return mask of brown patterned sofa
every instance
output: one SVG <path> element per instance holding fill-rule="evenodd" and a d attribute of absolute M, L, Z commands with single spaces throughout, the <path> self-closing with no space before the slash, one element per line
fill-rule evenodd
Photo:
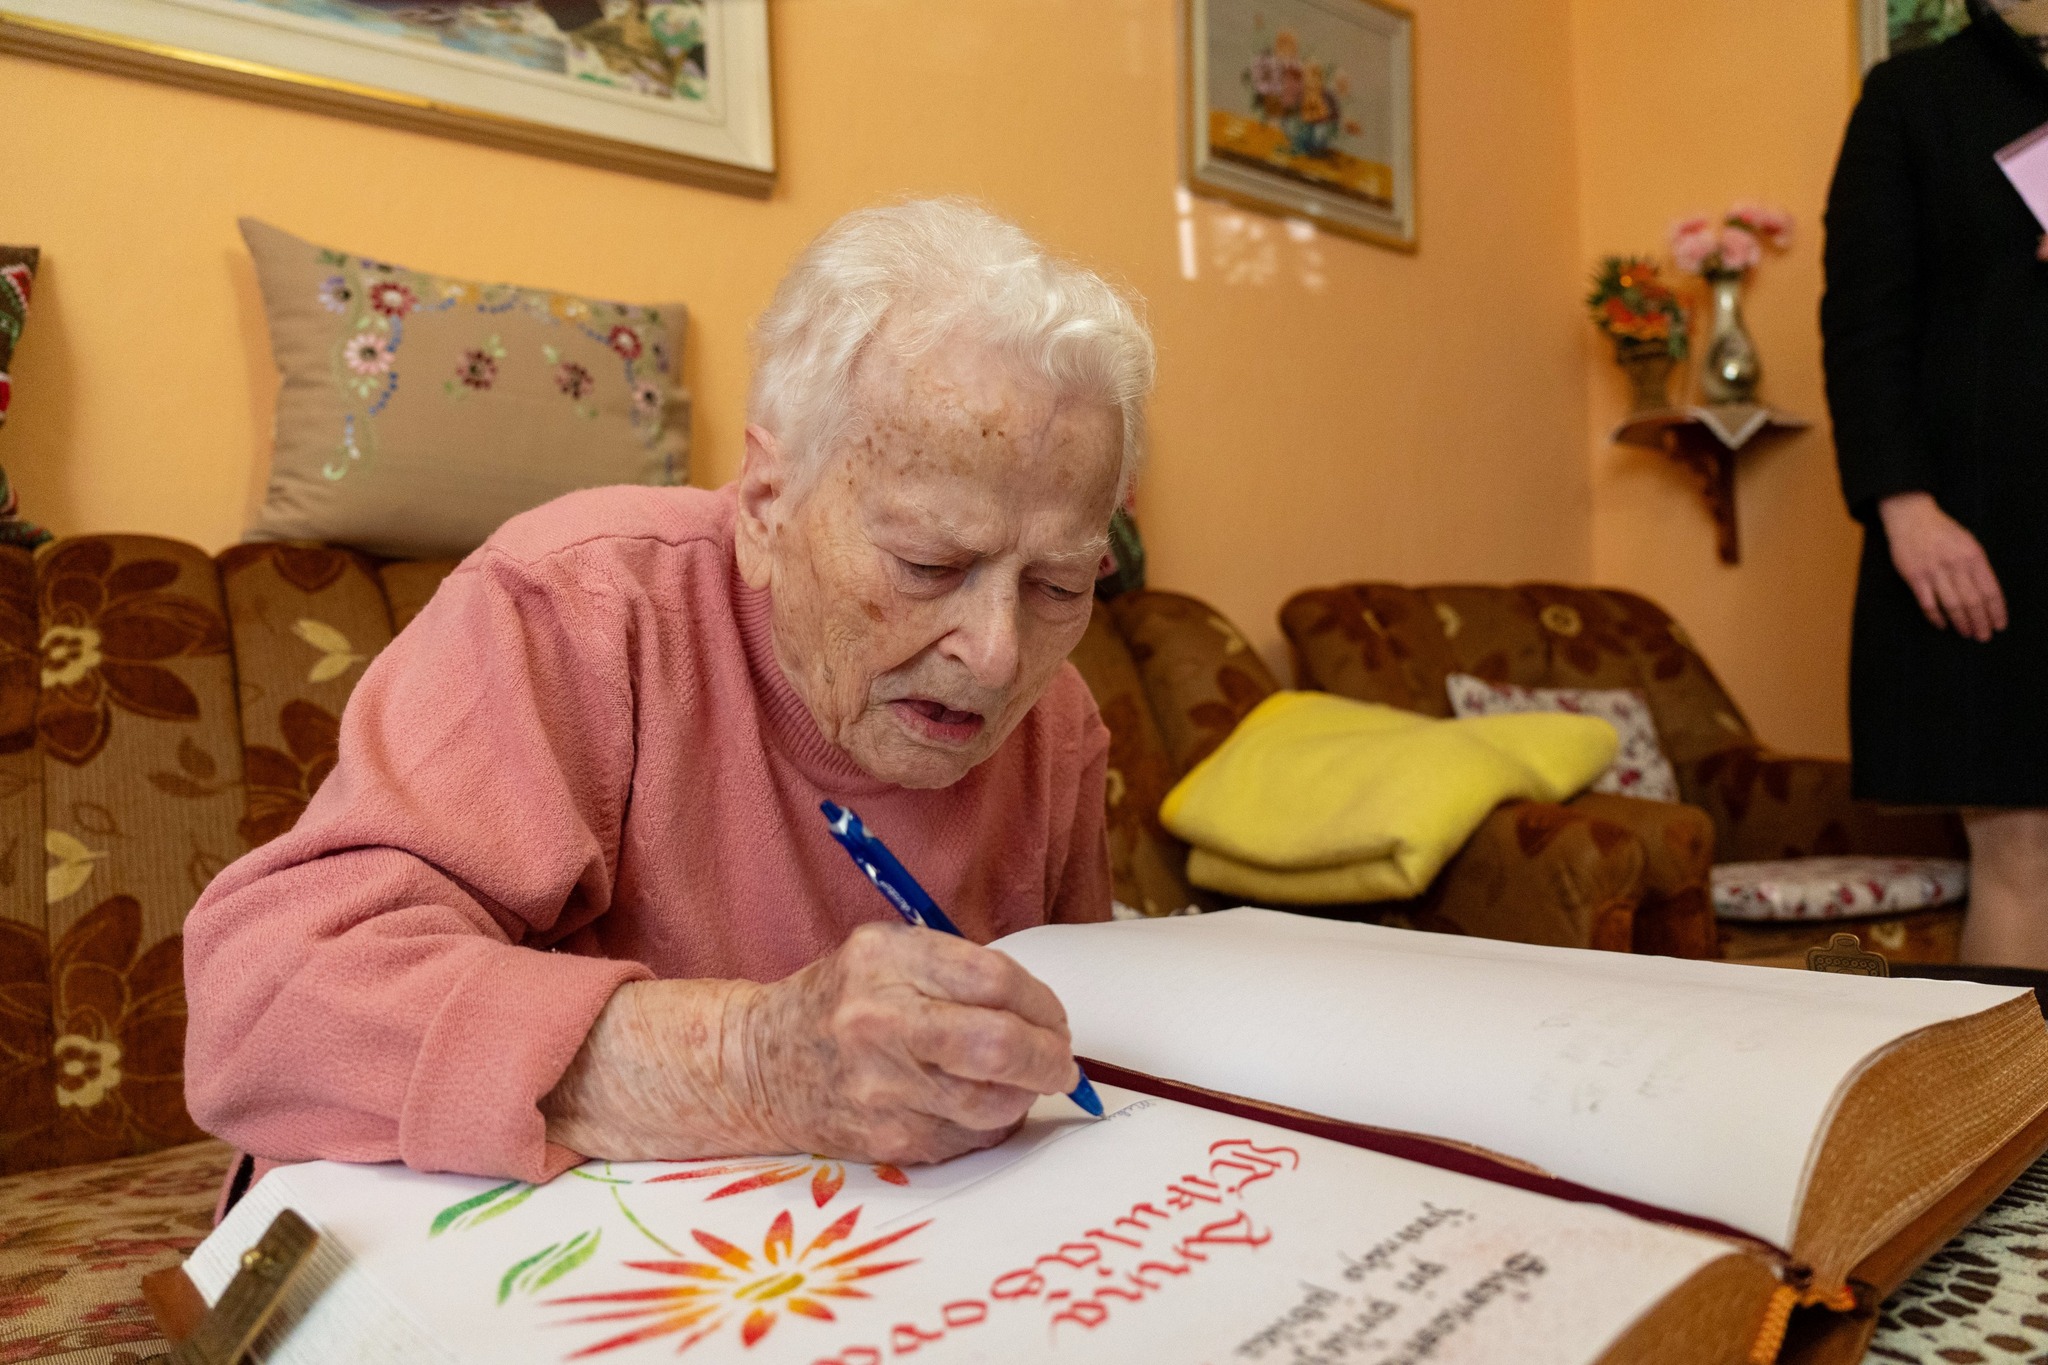
<path fill-rule="evenodd" d="M 194 1127 L 183 1106 L 182 918 L 213 874 L 244 851 L 289 828 L 334 761 L 337 720 L 361 667 L 415 614 L 453 563 L 379 563 L 342 549 L 239 545 L 212 559 L 187 544 L 117 535 L 60 541 L 37 555 L 0 546 L 0 1177 L 0 1361 L 133 1362 L 162 1347 L 138 1292 L 141 1275 L 179 1260 L 205 1233 L 229 1153 Z"/>
<path fill-rule="evenodd" d="M 1898 812 L 1851 799 L 1845 761 L 1775 754 L 1763 746 L 1680 625 L 1654 603 L 1628 592 L 1547 584 L 1402 586 L 1382 583 L 1355 583 L 1300 592 L 1283 605 L 1280 618 L 1302 685 L 1440 716 L 1450 714 L 1444 680 L 1453 671 L 1524 686 L 1634 688 L 1644 693 L 1685 802 L 1710 818 L 1713 861 L 1731 862 L 1847 853 L 1966 857 L 1960 823 L 1948 814 Z M 1858 926 L 1890 955 L 1905 960 L 1953 960 L 1960 912 L 1923 913 Z M 1772 930 L 1723 925 L 1721 946 L 1729 957 L 1772 956 Z"/>
<path fill-rule="evenodd" d="M 1590 794 L 1565 805 L 1514 802 L 1494 812 L 1420 899 L 1366 906 L 1297 909 L 1519 941 L 1698 956 L 1714 953 L 1715 932 L 1706 889 L 1714 832 L 1706 814 L 1686 806 Z M 1219 744 L 1242 717 L 1279 684 L 1233 624 L 1197 599 L 1167 592 L 1139 590 L 1097 605 L 1088 634 L 1073 655 L 1113 733 L 1108 798 L 1114 884 L 1118 900 L 1145 914 L 1165 914 L 1189 904 L 1215 908 L 1183 879 L 1187 848 L 1158 824 L 1157 807 L 1172 783 Z"/>

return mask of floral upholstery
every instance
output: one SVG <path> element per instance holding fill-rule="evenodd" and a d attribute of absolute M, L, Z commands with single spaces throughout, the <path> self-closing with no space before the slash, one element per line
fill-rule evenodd
<path fill-rule="evenodd" d="M 139 1287 L 143 1275 L 179 1264 L 211 1229 L 213 1209 L 232 1154 L 226 1144 L 210 1140 L 175 1146 L 149 1155 L 27 1173 L 0 1180 L 0 1362 L 62 1361 L 65 1365 L 132 1365 L 169 1347 L 162 1341 Z"/>
<path fill-rule="evenodd" d="M 201 1138 L 183 1107 L 182 919 L 202 887 L 242 849 L 235 830 L 243 808 L 241 756 L 228 637 L 213 565 L 189 545 L 146 537 L 115 536 L 61 541 L 33 563 L 9 559 L 7 590 L 0 590 L 0 696 L 33 681 L 25 712 L 9 699 L 0 710 L 29 723 L 5 767 L 6 854 L 0 865 L 11 901 L 3 933 L 0 1061 L 11 1073 L 0 1117 L 0 1173 L 136 1154 Z M 39 846 L 45 855 L 39 886 L 29 852 Z"/>
<path fill-rule="evenodd" d="M 1107 604 L 1097 603 L 1086 634 L 1070 657 L 1089 686 L 1112 737 L 1106 779 L 1107 822 L 1114 898 L 1147 917 L 1169 914 L 1196 903 L 1183 872 L 1188 847 L 1162 828 L 1158 808 L 1176 776 L 1131 653 L 1111 620 Z"/>
<path fill-rule="evenodd" d="M 1127 644 L 1158 723 L 1175 780 L 1215 749 L 1245 715 L 1280 685 L 1236 626 L 1198 599 L 1168 592 L 1146 590 L 1121 594 L 1107 604 L 1114 623 Z"/>
<path fill-rule="evenodd" d="M 217 564 L 226 599 L 240 686 L 240 722 L 245 756 L 247 800 L 239 830 L 244 847 L 254 848 L 290 828 L 336 761 L 340 715 L 363 665 L 390 641 L 393 630 L 375 564 L 350 551 L 324 547 L 267 543 L 235 545 L 218 556 Z"/>
<path fill-rule="evenodd" d="M 1593 791 L 1656 801 L 1677 801 L 1677 779 L 1658 742 L 1654 721 L 1642 696 L 1632 689 L 1542 689 L 1487 682 L 1467 674 L 1454 673 L 1446 680 L 1454 714 L 1460 717 L 1549 712 L 1590 715 L 1606 721 L 1616 731 L 1620 745 L 1614 759 L 1591 787 Z"/>
<path fill-rule="evenodd" d="M 1439 715 L 1448 714 L 1445 680 L 1453 671 L 1530 688 L 1629 688 L 1645 695 L 1664 751 L 1677 772 L 1681 799 L 1712 817 L 1717 860 L 1732 861 L 1849 853 L 1958 856 L 1962 848 L 1960 823 L 1947 814 L 1897 812 L 1851 800 L 1846 763 L 1774 755 L 1765 750 L 1680 625 L 1653 603 L 1627 592 L 1546 584 L 1407 587 L 1389 584 L 1356 583 L 1298 593 L 1281 608 L 1281 624 L 1293 651 L 1302 685 Z"/>
<path fill-rule="evenodd" d="M 453 571 L 459 561 L 450 559 L 387 562 L 380 568 L 379 575 L 388 603 L 393 632 L 403 630 L 425 606 L 446 576 Z"/>
<path fill-rule="evenodd" d="M 1902 811 L 1856 800 L 1851 796 L 1849 764 L 1834 760 L 1772 754 L 1754 745 L 1734 746 L 1679 766 L 1681 786 L 1687 800 L 1709 812 L 1718 830 L 1717 857 L 1724 862 L 1858 854 L 1961 858 L 1968 854 L 1959 819 L 1949 813 L 1926 811 Z"/>
<path fill-rule="evenodd" d="M 1713 870 L 1712 889 L 1716 914 L 1723 919 L 1776 921 L 1839 919 L 1914 911 L 1961 902 L 1968 888 L 1968 866 L 1956 859 L 1854 857 L 1813 857 L 1775 861 L 1721 864 Z"/>
<path fill-rule="evenodd" d="M 145 1153 L 203 1138 L 183 1108 L 182 918 L 209 880 L 234 857 L 288 829 L 334 763 L 339 715 L 362 668 L 393 636 L 392 582 L 408 621 L 453 564 L 380 565 L 346 550 L 276 544 L 234 546 L 213 562 L 191 546 L 148 537 L 116 536 L 63 540 L 37 556 L 0 544 L 0 1175 Z"/>

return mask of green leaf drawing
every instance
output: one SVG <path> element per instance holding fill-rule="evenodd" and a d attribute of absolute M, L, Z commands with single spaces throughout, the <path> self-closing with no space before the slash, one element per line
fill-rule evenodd
<path fill-rule="evenodd" d="M 513 1181 L 484 1192 L 446 1208 L 436 1216 L 430 1227 L 430 1238 L 451 1230 L 472 1228 L 517 1206 L 531 1196 L 536 1187 L 525 1182 Z"/>
<path fill-rule="evenodd" d="M 528 1294 L 535 1294 L 587 1262 L 595 1252 L 601 1238 L 601 1228 L 579 1234 L 565 1245 L 557 1242 L 515 1264 L 506 1272 L 499 1285 L 497 1303 L 504 1304 L 515 1290 Z"/>

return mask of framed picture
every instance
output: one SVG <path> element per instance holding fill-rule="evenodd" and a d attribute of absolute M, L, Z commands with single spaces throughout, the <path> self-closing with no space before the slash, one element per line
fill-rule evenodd
<path fill-rule="evenodd" d="M 1965 0 L 1856 0 L 1861 69 L 1865 71 L 1892 54 L 1943 41 L 1969 22 Z"/>
<path fill-rule="evenodd" d="M 1409 251 L 1417 245 L 1414 131 L 1413 16 L 1383 0 L 1186 0 L 1184 113 L 1185 171 L 1191 187 L 1261 210 L 1305 218 L 1334 231 Z"/>
<path fill-rule="evenodd" d="M 0 50 L 158 80 L 758 196 L 771 192 L 775 171 L 766 0 L 0 0 Z"/>

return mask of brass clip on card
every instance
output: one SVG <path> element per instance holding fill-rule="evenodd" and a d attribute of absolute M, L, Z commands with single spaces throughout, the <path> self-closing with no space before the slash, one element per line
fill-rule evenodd
<path fill-rule="evenodd" d="M 1880 977 L 1889 977 L 1887 959 L 1877 953 L 1864 950 L 1858 937 L 1849 933 L 1834 933 L 1827 945 L 1809 948 L 1806 955 L 1806 968 L 1812 971 Z"/>
<path fill-rule="evenodd" d="M 294 1280 L 307 1267 L 319 1234 L 296 1213 L 287 1209 L 278 1214 L 255 1245 L 242 1255 L 240 1268 L 211 1309 L 206 1311 L 190 1334 L 176 1344 L 171 1352 L 152 1357 L 143 1365 L 238 1365 L 278 1307 Z M 186 1279 L 184 1292 L 198 1304 L 197 1294 Z M 183 1270 L 172 1272 L 183 1280 Z"/>

